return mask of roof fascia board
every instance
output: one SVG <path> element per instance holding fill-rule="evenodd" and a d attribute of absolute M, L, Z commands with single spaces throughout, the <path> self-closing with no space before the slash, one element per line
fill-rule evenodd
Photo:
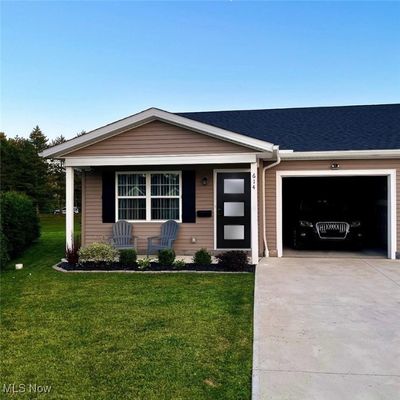
<path fill-rule="evenodd" d="M 159 120 L 198 132 L 215 138 L 227 141 L 259 151 L 273 151 L 273 144 L 264 141 L 226 130 L 203 123 L 162 110 L 155 108 L 150 108 L 126 118 L 101 127 L 69 141 L 45 150 L 40 155 L 44 157 L 59 157 L 102 140 L 119 134 L 123 132 L 155 120 Z"/>
<path fill-rule="evenodd" d="M 360 150 L 338 151 L 321 151 L 299 152 L 284 152 L 280 151 L 280 155 L 282 160 L 313 160 L 336 159 L 381 159 L 400 158 L 400 149 L 389 149 L 385 150 Z"/>

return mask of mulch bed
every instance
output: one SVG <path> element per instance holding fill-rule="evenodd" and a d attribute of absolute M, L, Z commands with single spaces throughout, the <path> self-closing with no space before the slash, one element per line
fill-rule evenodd
<path fill-rule="evenodd" d="M 67 262 L 62 262 L 57 266 L 67 271 L 138 271 L 142 272 L 153 271 L 191 271 L 214 272 L 246 272 L 255 273 L 255 265 L 250 264 L 240 269 L 234 269 L 217 264 L 201 265 L 191 263 L 187 263 L 184 268 L 175 268 L 172 266 L 164 266 L 152 261 L 150 266 L 144 270 L 139 269 L 137 265 L 133 266 L 124 266 L 117 262 L 109 264 L 101 263 L 91 263 L 93 262 L 82 264 L 70 264 Z"/>

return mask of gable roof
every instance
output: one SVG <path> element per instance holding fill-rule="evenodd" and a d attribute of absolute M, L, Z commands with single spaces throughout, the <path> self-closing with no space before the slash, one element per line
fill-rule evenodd
<path fill-rule="evenodd" d="M 282 150 L 291 150 L 298 152 L 364 151 L 375 150 L 400 150 L 400 104 L 297 108 L 198 112 L 172 113 L 155 108 L 151 108 L 94 130 L 88 133 L 42 151 L 41 156 L 57 158 L 110 137 L 155 120 L 163 121 L 207 135 L 247 147 L 256 151 L 271 152 L 278 146 Z"/>
<path fill-rule="evenodd" d="M 400 149 L 400 104 L 383 104 L 381 105 L 369 105 L 301 108 L 249 110 L 227 111 L 194 112 L 176 113 L 178 115 L 255 138 L 277 144 L 280 149 L 299 151 L 330 151 Z"/>
<path fill-rule="evenodd" d="M 40 155 L 44 157 L 61 157 L 78 149 L 82 148 L 150 122 L 156 120 L 162 121 L 168 123 L 216 138 L 250 148 L 255 151 L 272 153 L 274 149 L 274 145 L 262 139 L 258 139 L 253 137 L 236 132 L 232 132 L 223 128 L 211 125 L 162 110 L 155 108 L 151 108 L 99 128 L 60 144 L 49 148 L 45 150 Z"/>

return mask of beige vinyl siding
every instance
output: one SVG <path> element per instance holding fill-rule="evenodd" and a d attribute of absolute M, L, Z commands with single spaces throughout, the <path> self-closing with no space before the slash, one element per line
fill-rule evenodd
<path fill-rule="evenodd" d="M 254 150 L 196 132 L 159 121 L 154 121 L 149 123 L 116 135 L 75 151 L 68 154 L 68 157 L 83 156 L 102 156 L 143 155 L 159 155 L 166 154 L 170 155 L 187 154 L 207 154 L 230 153 L 249 153 L 254 152 Z"/>
<path fill-rule="evenodd" d="M 107 241 L 111 235 L 112 223 L 102 223 L 102 176 L 101 171 L 94 171 L 85 173 L 84 186 L 85 197 L 83 213 L 84 217 L 83 224 L 83 241 L 85 245 L 96 241 Z M 197 218 L 195 223 L 184 223 L 180 224 L 180 229 L 177 240 L 174 247 L 177 254 L 192 254 L 197 250 L 203 247 L 211 250 L 214 248 L 213 217 L 208 218 Z M 213 169 L 208 167 L 196 169 L 196 210 L 213 210 Z M 151 236 L 157 236 L 160 232 L 160 223 L 154 222 L 142 222 L 138 223 L 134 223 L 134 235 L 139 237 L 138 246 L 140 253 L 145 253 L 147 246 L 147 238 Z M 209 178 L 206 186 L 202 185 L 201 180 L 205 177 Z M 191 242 L 192 237 L 196 237 L 196 244 Z"/>
<path fill-rule="evenodd" d="M 263 250 L 263 229 L 266 229 L 268 244 L 271 256 L 276 256 L 277 251 L 276 228 L 276 170 L 330 170 L 331 161 L 284 161 L 276 167 L 266 172 L 266 217 L 264 226 L 262 218 L 262 164 L 259 170 L 259 232 L 260 254 Z M 83 180 L 82 223 L 82 238 L 85 245 L 94 241 L 107 240 L 111 233 L 112 224 L 102 224 L 102 211 L 101 198 L 102 184 L 101 171 L 95 170 L 90 172 L 86 172 Z M 196 223 L 184 223 L 180 225 L 180 232 L 175 247 L 177 254 L 193 254 L 197 249 L 204 247 L 210 250 L 214 249 L 214 217 L 209 218 L 197 218 Z M 400 249 L 400 160 L 340 160 L 341 169 L 397 169 L 397 248 Z M 213 210 L 213 166 L 196 167 L 196 210 Z M 158 235 L 160 231 L 160 223 L 150 222 L 134 223 L 134 234 L 140 237 L 138 245 L 141 252 L 145 252 L 147 243 L 146 238 L 154 235 Z M 204 187 L 201 182 L 203 177 L 208 177 L 208 184 Z M 191 243 L 191 237 L 196 237 L 196 244 Z M 217 168 L 224 168 L 222 165 Z"/>
<path fill-rule="evenodd" d="M 324 161 L 282 161 L 278 166 L 266 171 L 266 225 L 268 246 L 270 251 L 270 256 L 277 256 L 276 221 L 276 171 L 303 170 L 330 170 L 331 161 L 326 160 Z M 400 250 L 400 164 L 400 160 L 395 159 L 391 160 L 339 160 L 341 170 L 352 169 L 397 169 L 397 180 L 396 184 L 397 190 L 397 249 Z"/>

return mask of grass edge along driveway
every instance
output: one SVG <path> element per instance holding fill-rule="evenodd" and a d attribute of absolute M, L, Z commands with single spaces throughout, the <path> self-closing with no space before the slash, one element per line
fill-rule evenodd
<path fill-rule="evenodd" d="M 4 384 L 51 385 L 50 393 L 37 396 L 48 399 L 209 399 L 250 399 L 251 389 L 253 288 L 254 274 L 66 274 L 55 271 L 50 267 L 62 256 L 64 244 L 64 216 L 42 216 L 42 238 L 1 273 L 1 391 Z M 21 393 L 12 397 L 2 392 L 0 398 L 32 398 L 32 393 Z M 12 266 L 16 261 L 25 263 L 24 269 L 16 272 Z"/>

